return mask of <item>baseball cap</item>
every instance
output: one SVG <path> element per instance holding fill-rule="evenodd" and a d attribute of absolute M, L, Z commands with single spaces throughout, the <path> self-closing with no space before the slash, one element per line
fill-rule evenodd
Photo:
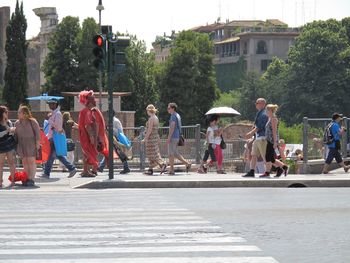
<path fill-rule="evenodd" d="M 339 118 L 343 118 L 343 114 L 338 113 L 334 113 L 332 116 L 332 120 L 335 120 Z"/>

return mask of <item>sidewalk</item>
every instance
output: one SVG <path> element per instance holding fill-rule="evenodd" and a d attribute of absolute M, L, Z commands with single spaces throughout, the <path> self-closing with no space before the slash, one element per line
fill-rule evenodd
<path fill-rule="evenodd" d="M 107 171 L 94 178 L 81 178 L 78 173 L 72 178 L 67 178 L 68 173 L 56 172 L 51 172 L 51 179 L 36 179 L 36 186 L 42 190 L 75 189 L 96 189 L 119 188 L 206 188 L 210 187 L 214 188 L 229 187 L 279 187 L 283 188 L 292 187 L 350 187 L 350 173 L 346 174 L 343 170 L 336 170 L 327 175 L 293 175 L 291 174 L 286 177 L 274 178 L 241 178 L 242 173 L 215 174 L 217 173 L 200 174 L 193 172 L 187 173 L 183 172 L 179 172 L 174 176 L 170 176 L 166 174 L 160 176 L 158 172 L 151 176 L 147 176 L 138 171 L 132 172 L 126 175 L 122 175 L 115 173 L 113 180 L 109 180 Z M 4 186 L 10 184 L 7 180 L 8 175 L 4 172 Z M 15 189 L 28 189 L 18 183 Z"/>

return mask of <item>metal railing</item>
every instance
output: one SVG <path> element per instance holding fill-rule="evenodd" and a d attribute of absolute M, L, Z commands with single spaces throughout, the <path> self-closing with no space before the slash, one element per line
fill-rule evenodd
<path fill-rule="evenodd" d="M 323 134 L 326 127 L 331 120 L 332 122 L 331 118 L 310 118 L 304 117 L 303 120 L 303 169 L 305 173 L 307 170 L 307 164 L 310 160 L 319 159 L 324 159 L 326 156 L 327 149 L 323 142 Z M 344 117 L 342 121 L 341 125 L 346 128 L 346 132 L 341 138 L 341 150 L 343 158 L 348 156 L 348 151 L 347 147 L 350 141 L 350 131 L 349 133 L 350 119 Z"/>
<path fill-rule="evenodd" d="M 185 139 L 185 146 L 178 147 L 179 151 L 184 157 L 186 159 L 195 164 L 199 164 L 202 159 L 207 146 L 205 142 L 205 133 L 201 133 L 201 126 L 197 124 L 198 125 L 182 126 L 182 133 Z M 128 137 L 132 144 L 132 158 L 128 162 L 130 166 L 144 170 L 148 164 L 145 147 L 141 142 L 145 135 L 146 127 L 142 126 L 140 127 L 127 127 L 123 129 L 126 136 Z M 245 141 L 243 140 L 225 140 L 227 148 L 223 150 L 224 164 L 230 165 L 243 160 L 244 147 Z M 160 142 L 159 145 L 161 155 L 164 161 L 168 162 L 168 147 L 166 142 L 169 130 L 169 127 L 159 127 Z M 83 159 L 80 142 L 76 140 L 75 158 L 75 162 L 78 163 Z M 118 161 L 116 161 L 117 165 Z"/>

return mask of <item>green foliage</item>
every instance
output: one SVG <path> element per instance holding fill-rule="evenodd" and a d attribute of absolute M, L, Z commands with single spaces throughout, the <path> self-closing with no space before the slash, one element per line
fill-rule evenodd
<path fill-rule="evenodd" d="M 287 144 L 301 144 L 302 142 L 303 128 L 302 124 L 295 124 L 291 126 L 288 127 L 286 123 L 282 121 L 279 121 L 279 136 L 282 140 L 283 138 Z"/>
<path fill-rule="evenodd" d="M 158 89 L 155 78 L 156 74 L 156 69 L 155 65 L 154 54 L 146 52 L 146 45 L 144 41 L 138 41 L 136 37 L 132 38 L 131 46 L 127 50 L 127 73 L 120 78 L 115 80 L 116 81 L 115 85 L 119 91 L 128 91 L 133 92 L 131 96 L 123 98 L 123 109 L 135 111 L 135 125 L 144 125 L 147 119 L 146 108 L 148 104 L 156 104 L 158 97 Z"/>
<path fill-rule="evenodd" d="M 61 92 L 66 91 L 80 91 L 81 87 L 81 84 L 79 80 L 79 45 L 78 36 L 81 30 L 79 22 L 79 18 L 68 16 L 63 18 L 63 20 L 58 25 L 55 32 L 50 39 L 48 45 L 50 52 L 47 56 L 44 62 L 43 69 L 47 81 L 44 87 L 45 91 L 52 95 L 61 95 Z M 62 108 L 70 108 L 72 105 L 72 100 L 70 103 L 65 102 Z"/>
<path fill-rule="evenodd" d="M 224 64 L 219 64 L 215 65 L 216 76 L 217 84 L 221 91 L 226 92 L 230 91 L 231 90 L 235 90 L 240 87 L 242 79 L 243 79 L 245 75 L 244 66 L 244 60 L 245 59 L 241 58 L 238 62 L 234 63 Z"/>
<path fill-rule="evenodd" d="M 75 90 L 83 90 L 87 88 L 95 90 L 98 90 L 97 80 L 98 78 L 98 73 L 96 69 L 92 63 L 95 57 L 92 52 L 94 45 L 92 40 L 94 35 L 96 35 L 99 31 L 99 26 L 93 18 L 88 18 L 83 21 L 81 32 L 79 31 L 77 40 L 78 42 L 78 52 L 79 70 L 78 76 L 79 76 L 78 80 L 76 84 Z"/>
<path fill-rule="evenodd" d="M 349 101 L 350 97 L 348 90 L 350 84 L 349 71 L 349 64 L 345 61 L 349 61 L 350 53 L 345 52 L 349 47 L 348 39 L 344 28 L 341 23 L 335 20 L 330 20 L 326 21 L 319 21 L 307 24 L 291 49 L 289 55 L 289 65 L 290 63 L 288 86 L 286 90 L 285 108 L 284 118 L 291 123 L 300 122 L 303 116 L 312 117 L 321 117 L 328 116 L 334 111 L 346 112 L 350 112 L 350 104 L 344 102 Z"/>
<path fill-rule="evenodd" d="M 27 96 L 27 90 L 28 86 L 27 75 L 26 54 L 27 50 L 26 34 L 27 24 L 26 19 L 23 13 L 23 3 L 22 1 L 20 8 L 17 0 L 15 11 L 12 15 L 6 30 L 6 35 L 7 37 L 5 49 L 7 57 L 7 61 L 4 78 L 5 84 L 3 92 L 3 98 L 10 110 L 16 110 L 21 103 L 24 103 Z"/>
<path fill-rule="evenodd" d="M 239 90 L 239 106 L 238 108 L 242 118 L 250 120 L 254 119 L 256 112 L 255 103 L 256 99 L 261 97 L 264 98 L 266 94 L 265 89 L 263 83 L 260 79 L 258 74 L 254 72 L 248 72 L 245 78 L 242 82 L 242 86 Z"/>
<path fill-rule="evenodd" d="M 165 68 L 162 77 L 160 77 L 160 101 L 159 105 L 162 117 L 167 118 L 166 107 L 168 102 L 176 102 L 179 107 L 179 111 L 182 116 L 184 124 L 205 123 L 204 116 L 205 112 L 210 109 L 218 95 L 218 90 L 216 85 L 214 69 L 212 60 L 213 56 L 212 52 L 213 48 L 213 44 L 210 40 L 208 34 L 202 34 L 191 31 L 183 31 L 178 36 L 171 51 L 171 55 L 165 64 Z"/>

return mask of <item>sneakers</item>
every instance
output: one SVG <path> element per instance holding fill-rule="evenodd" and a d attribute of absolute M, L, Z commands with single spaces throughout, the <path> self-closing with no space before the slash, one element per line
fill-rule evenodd
<path fill-rule="evenodd" d="M 249 177 L 247 178 L 251 177 L 255 177 L 255 175 L 254 170 L 250 170 L 249 172 L 242 176 L 243 177 Z"/>
<path fill-rule="evenodd" d="M 34 180 L 28 179 L 26 183 L 26 186 L 29 187 L 34 187 L 35 185 L 35 184 Z"/>
<path fill-rule="evenodd" d="M 217 173 L 218 174 L 226 174 L 226 172 L 222 170 L 218 170 Z"/>
<path fill-rule="evenodd" d="M 120 170 L 120 174 L 128 174 L 130 171 L 129 167 L 128 169 L 123 169 L 121 172 Z"/>
<path fill-rule="evenodd" d="M 270 178 L 270 173 L 269 172 L 265 172 L 265 173 L 259 176 L 259 178 Z"/>
<path fill-rule="evenodd" d="M 346 174 L 349 170 L 350 168 L 350 166 L 346 166 L 345 165 L 344 170 Z"/>
<path fill-rule="evenodd" d="M 44 179 L 50 179 L 50 176 L 46 174 L 42 174 L 38 176 L 37 177 L 37 178 Z"/>
<path fill-rule="evenodd" d="M 71 178 L 72 177 L 77 173 L 77 169 L 75 167 L 73 170 L 69 172 L 68 178 Z"/>

